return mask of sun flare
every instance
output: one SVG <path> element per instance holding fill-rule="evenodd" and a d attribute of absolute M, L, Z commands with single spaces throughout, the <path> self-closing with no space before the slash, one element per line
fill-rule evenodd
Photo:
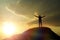
<path fill-rule="evenodd" d="M 4 34 L 9 35 L 11 35 L 15 33 L 16 29 L 13 23 L 8 22 L 4 22 L 3 25 L 2 29 Z"/>

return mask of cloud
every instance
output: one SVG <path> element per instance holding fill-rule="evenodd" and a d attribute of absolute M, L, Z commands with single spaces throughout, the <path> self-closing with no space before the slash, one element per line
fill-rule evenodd
<path fill-rule="evenodd" d="M 21 17 L 28 19 L 29 19 L 29 18 L 25 16 L 20 14 L 21 15 L 16 14 L 15 11 L 14 11 L 10 9 L 6 6 L 5 9 L 6 7 L 7 11 L 11 12 L 13 15 Z"/>
<path fill-rule="evenodd" d="M 47 24 L 55 25 L 56 26 L 60 26 L 60 17 L 59 19 L 60 15 L 60 0 L 21 0 L 19 4 L 18 5 L 12 4 L 11 3 L 10 7 L 10 8 L 15 10 L 17 13 L 17 14 L 21 14 L 20 13 L 31 18 L 32 19 L 35 11 L 37 11 L 39 14 L 44 15 L 47 17 L 43 20 L 47 21 Z M 15 5 L 13 6 L 11 6 L 11 5 Z"/>

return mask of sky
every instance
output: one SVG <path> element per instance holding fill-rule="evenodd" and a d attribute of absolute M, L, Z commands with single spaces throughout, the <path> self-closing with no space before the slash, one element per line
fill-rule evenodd
<path fill-rule="evenodd" d="M 60 29 L 60 0 L 0 0 L 0 27 L 2 25 L 2 22 L 4 22 L 4 21 L 14 22 L 18 26 L 18 28 L 20 28 L 19 30 L 24 30 L 24 29 L 27 29 L 27 27 L 19 27 L 25 25 L 27 23 L 30 22 L 30 24 L 37 24 L 37 20 L 34 20 L 34 15 L 36 11 L 36 13 L 40 14 L 40 15 L 47 16 L 43 19 L 43 22 L 44 24 L 43 25 L 46 25 L 46 26 L 49 25 L 49 26 L 52 26 L 52 30 L 54 30 L 56 33 L 60 35 L 59 29 Z M 33 21 L 33 22 L 30 22 L 30 21 Z M 23 28 L 21 29 L 21 28 Z M 29 28 L 29 27 L 28 27 Z M 19 32 L 19 31 L 18 32 Z"/>
<path fill-rule="evenodd" d="M 44 19 L 45 20 L 47 21 L 47 23 L 51 24 L 51 25 L 60 26 L 60 18 L 59 17 L 60 17 L 60 5 L 59 5 L 60 4 L 60 0 L 12 0 L 12 1 L 10 0 L 7 2 L 8 4 L 6 5 L 6 9 L 9 9 L 16 12 L 17 15 L 25 15 L 25 16 L 28 16 L 28 18 L 30 18 L 33 19 L 34 16 L 33 16 L 34 14 L 37 11 L 38 14 L 46 16 L 46 18 Z M 7 1 L 7 0 L 6 0 Z M 9 3 L 8 2 L 9 2 Z"/>

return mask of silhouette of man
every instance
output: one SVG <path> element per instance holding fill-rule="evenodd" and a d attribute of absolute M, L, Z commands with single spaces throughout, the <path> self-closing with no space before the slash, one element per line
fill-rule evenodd
<path fill-rule="evenodd" d="M 35 17 L 39 18 L 39 27 L 42 27 L 42 18 L 46 16 L 39 16 L 41 15 L 37 16 L 35 14 Z"/>

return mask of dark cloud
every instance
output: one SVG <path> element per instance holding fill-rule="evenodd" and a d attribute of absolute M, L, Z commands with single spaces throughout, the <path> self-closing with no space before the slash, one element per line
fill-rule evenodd
<path fill-rule="evenodd" d="M 47 23 L 48 23 L 55 26 L 60 26 L 60 14 L 57 14 L 53 16 L 47 18 Z"/>
<path fill-rule="evenodd" d="M 39 14 L 44 15 L 47 17 L 43 20 L 47 21 L 48 24 L 60 26 L 60 0 L 21 0 L 19 4 L 16 6 L 15 4 L 15 7 L 13 6 L 11 6 L 12 10 L 14 8 L 16 8 L 15 10 L 19 15 L 21 13 L 22 14 L 29 17 L 33 18 L 34 13 L 36 10 Z"/>

